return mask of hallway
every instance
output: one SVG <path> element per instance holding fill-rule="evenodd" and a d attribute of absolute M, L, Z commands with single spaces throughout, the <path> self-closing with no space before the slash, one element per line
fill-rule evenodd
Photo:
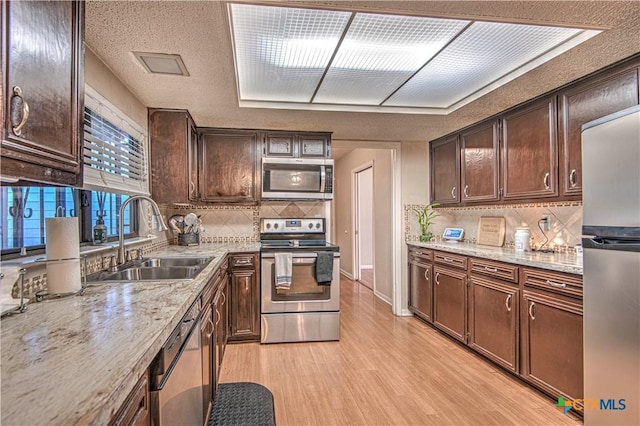
<path fill-rule="evenodd" d="M 261 345 L 257 343 L 227 345 L 220 378 L 221 382 L 248 381 L 263 384 L 271 390 L 275 399 L 276 421 L 278 425 L 365 425 L 398 424 L 425 425 L 429 424 L 520 425 L 546 425 L 581 424 L 575 418 L 565 415 L 554 407 L 554 402 L 418 320 L 410 317 L 394 317 L 388 304 L 373 296 L 373 292 L 357 282 L 341 278 L 341 340 L 337 342 L 316 342 Z"/>

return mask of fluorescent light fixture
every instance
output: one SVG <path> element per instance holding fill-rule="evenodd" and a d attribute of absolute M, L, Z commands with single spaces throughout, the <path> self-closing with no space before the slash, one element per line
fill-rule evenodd
<path fill-rule="evenodd" d="M 148 73 L 190 76 L 180 56 L 180 55 L 175 54 L 153 53 L 145 52 L 132 52 Z"/>
<path fill-rule="evenodd" d="M 550 26 L 383 14 L 230 3 L 228 7 L 233 44 L 240 107 L 251 107 L 314 110 L 446 114 L 455 110 L 600 33 L 596 30 Z"/>

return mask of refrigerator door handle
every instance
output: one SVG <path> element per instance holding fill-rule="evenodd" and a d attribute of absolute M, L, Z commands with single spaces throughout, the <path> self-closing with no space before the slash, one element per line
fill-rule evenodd
<path fill-rule="evenodd" d="M 587 238 L 585 237 L 582 242 L 583 244 L 583 248 L 587 248 L 605 250 L 613 250 L 633 252 L 640 252 L 640 240 L 630 240 L 610 238 L 596 237 Z"/>

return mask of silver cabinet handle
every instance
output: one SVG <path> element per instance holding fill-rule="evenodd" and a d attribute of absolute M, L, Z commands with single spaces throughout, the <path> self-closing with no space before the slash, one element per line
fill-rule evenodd
<path fill-rule="evenodd" d="M 428 274 L 428 270 L 425 270 L 424 272 L 424 276 L 426 281 L 429 281 L 428 275 L 426 274 Z"/>
<path fill-rule="evenodd" d="M 456 187 L 454 186 L 451 191 L 451 194 L 452 198 L 456 198 Z"/>
<path fill-rule="evenodd" d="M 531 320 L 535 320 L 534 311 L 535 302 L 531 301 L 529 307 L 528 312 L 531 319 Z"/>
<path fill-rule="evenodd" d="M 511 312 L 512 308 L 511 309 L 511 304 L 512 294 L 508 294 L 508 295 L 505 301 L 506 308 L 508 312 Z"/>
<path fill-rule="evenodd" d="M 553 281 L 547 280 L 546 279 L 546 284 L 552 287 L 562 289 L 566 288 L 566 283 L 558 283 Z"/>
<path fill-rule="evenodd" d="M 452 258 L 444 257 L 443 258 L 444 261 L 449 263 L 453 263 L 455 261 Z"/>
<path fill-rule="evenodd" d="M 576 175 L 576 170 L 574 169 L 572 169 L 569 175 L 569 181 L 571 188 L 574 188 L 576 185 L 576 179 L 575 181 Z"/>
<path fill-rule="evenodd" d="M 17 125 L 12 126 L 12 130 L 15 135 L 19 137 L 22 133 L 22 130 L 26 123 L 28 119 L 30 110 L 28 104 L 24 98 L 22 94 L 22 89 L 18 86 L 13 87 L 13 98 L 19 98 L 22 103 L 22 117 L 20 121 Z M 13 107 L 14 103 L 11 102 L 11 119 L 12 125 L 13 123 L 13 118 L 14 114 Z"/>
<path fill-rule="evenodd" d="M 211 332 L 208 332 L 206 335 L 207 338 L 210 338 L 213 333 L 215 329 L 215 325 L 212 320 L 210 315 L 208 319 L 207 317 L 207 320 L 211 328 L 210 327 Z"/>
<path fill-rule="evenodd" d="M 223 299 L 221 303 L 223 306 L 226 302 L 226 296 L 225 292 L 222 292 L 221 294 L 223 298 Z"/>
<path fill-rule="evenodd" d="M 498 272 L 498 269 L 496 268 L 486 266 L 483 268 L 487 271 L 492 272 Z"/>
<path fill-rule="evenodd" d="M 440 285 L 439 278 L 440 273 L 438 272 L 436 272 L 435 279 L 436 284 L 439 285 Z"/>
<path fill-rule="evenodd" d="M 217 308 L 215 311 L 216 313 L 216 317 L 215 326 L 217 326 L 221 318 L 221 315 Z"/>
<path fill-rule="evenodd" d="M 467 198 L 469 197 L 468 190 L 469 186 L 467 185 L 465 185 L 463 192 L 463 193 L 466 199 Z"/>
<path fill-rule="evenodd" d="M 550 189 L 549 181 L 550 175 L 550 173 L 546 173 L 543 180 L 544 185 L 546 190 Z"/>

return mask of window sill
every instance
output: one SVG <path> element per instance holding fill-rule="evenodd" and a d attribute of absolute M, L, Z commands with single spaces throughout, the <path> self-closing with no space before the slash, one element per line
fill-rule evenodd
<path fill-rule="evenodd" d="M 4 266 L 21 266 L 28 268 L 37 264 L 42 265 L 45 263 L 43 254 L 35 255 L 21 257 L 2 262 L 0 263 Z M 80 256 L 95 254 L 106 251 L 117 250 L 119 246 L 118 241 L 113 241 L 96 246 L 92 245 L 80 246 Z M 158 238 L 156 236 L 150 235 L 150 236 L 130 238 L 131 239 L 125 239 L 124 246 L 127 247 L 151 241 Z"/>

